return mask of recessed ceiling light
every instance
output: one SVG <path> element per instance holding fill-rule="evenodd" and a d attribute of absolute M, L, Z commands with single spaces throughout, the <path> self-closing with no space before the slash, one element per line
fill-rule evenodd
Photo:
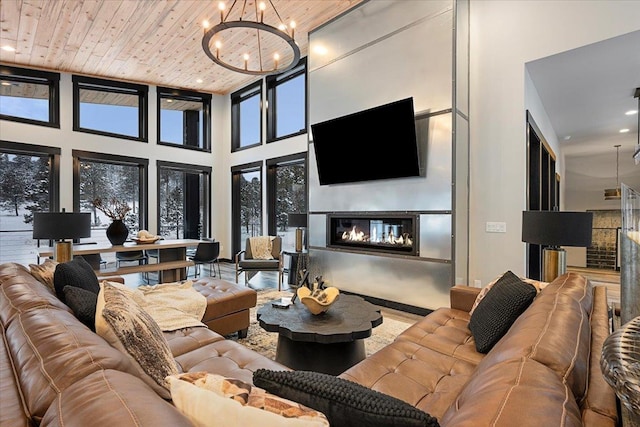
<path fill-rule="evenodd" d="M 572 136 L 568 135 L 564 137 L 564 140 L 569 140 L 572 138 L 570 137 Z"/>
<path fill-rule="evenodd" d="M 638 113 L 638 111 L 636 110 L 630 110 L 626 112 L 625 115 L 633 115 Z"/>
<path fill-rule="evenodd" d="M 621 130 L 620 128 L 619 133 L 626 133 L 630 131 L 630 129 L 626 128 L 622 129 Z"/>
<path fill-rule="evenodd" d="M 203 80 L 199 78 L 199 79 L 196 80 L 197 83 L 203 83 Z"/>
<path fill-rule="evenodd" d="M 10 52 L 15 52 L 16 49 L 13 47 L 8 45 L 4 45 L 3 47 L 2 45 L 2 50 Z"/>

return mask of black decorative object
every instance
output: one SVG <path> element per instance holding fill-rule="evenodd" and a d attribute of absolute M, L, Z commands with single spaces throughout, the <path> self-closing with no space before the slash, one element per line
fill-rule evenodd
<path fill-rule="evenodd" d="M 117 220 L 117 219 L 112 222 L 106 230 L 106 235 L 112 245 L 121 245 L 125 242 L 128 237 L 129 233 L 128 229 L 122 220 Z"/>
<path fill-rule="evenodd" d="M 56 294 L 61 301 L 66 303 L 64 288 L 66 286 L 75 286 L 92 292 L 97 295 L 100 290 L 99 282 L 95 273 L 92 268 L 83 257 L 79 256 L 68 262 L 58 264 L 54 273 L 54 286 Z"/>
<path fill-rule="evenodd" d="M 543 249 L 543 281 L 550 282 L 560 275 L 566 273 L 566 252 L 559 246 L 566 246 L 587 247 L 591 245 L 593 212 L 549 211 L 523 211 L 522 228 L 522 241 L 527 243 L 548 246 Z"/>

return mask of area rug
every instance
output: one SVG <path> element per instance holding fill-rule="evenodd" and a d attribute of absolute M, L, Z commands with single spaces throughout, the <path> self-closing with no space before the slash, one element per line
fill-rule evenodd
<path fill-rule="evenodd" d="M 274 290 L 268 290 L 264 291 L 258 291 L 257 303 L 256 307 L 252 308 L 250 314 L 250 324 L 247 337 L 243 339 L 238 339 L 236 335 L 232 335 L 226 338 L 232 339 L 275 361 L 275 356 L 278 334 L 265 331 L 260 327 L 256 317 L 256 313 L 257 309 L 267 302 L 278 299 L 282 296 L 292 296 L 291 292 L 282 292 Z M 401 320 L 389 313 L 385 313 L 384 309 L 382 309 L 383 319 L 383 323 L 377 327 L 373 329 L 371 337 L 365 339 L 365 348 L 367 356 L 371 355 L 393 341 L 400 333 L 409 327 L 412 323 Z"/>

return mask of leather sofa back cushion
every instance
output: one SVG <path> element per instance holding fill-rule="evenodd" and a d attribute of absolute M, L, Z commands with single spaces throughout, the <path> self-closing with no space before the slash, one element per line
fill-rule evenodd
<path fill-rule="evenodd" d="M 541 291 L 531 305 L 516 321 L 505 336 L 499 341 L 478 366 L 479 370 L 509 359 L 530 358 L 552 369 L 558 377 L 568 384 L 574 396 L 579 400 L 585 395 L 588 382 L 588 373 L 591 337 L 591 331 L 589 315 L 590 311 L 585 311 L 585 306 L 591 311 L 593 291 L 591 285 L 582 278 L 574 274 L 569 274 L 561 277 Z"/>
<path fill-rule="evenodd" d="M 582 426 L 581 414 L 574 397 L 571 392 L 556 374 L 549 368 L 533 360 L 526 358 L 520 358 L 495 364 L 478 370 L 440 421 L 441 425 L 453 425 L 460 427 L 492 426 L 497 427 L 513 427 L 516 419 L 518 427 L 530 427 L 553 426 L 575 427 Z"/>
<path fill-rule="evenodd" d="M 42 419 L 41 427 L 60 426 L 122 427 L 159 426 L 184 427 L 193 426 L 175 407 L 161 398 L 146 385 L 142 380 L 129 374 L 113 370 L 102 370 L 93 373 L 64 390 L 55 400 Z"/>
<path fill-rule="evenodd" d="M 18 264 L 7 263 L 0 266 L 0 320 L 5 327 L 9 325 L 14 317 L 20 313 L 36 308 L 50 306 L 71 312 L 71 310 L 54 295 L 52 291 L 43 284 L 35 279 L 24 267 Z"/>
<path fill-rule="evenodd" d="M 135 374 L 135 370 L 128 359 L 119 351 L 107 345 L 104 340 L 92 332 L 77 320 L 72 313 L 49 306 L 35 309 L 17 315 L 6 330 L 7 343 L 28 411 L 37 420 L 42 417 L 53 400 L 62 391 L 79 380 L 96 371 L 110 368 Z"/>

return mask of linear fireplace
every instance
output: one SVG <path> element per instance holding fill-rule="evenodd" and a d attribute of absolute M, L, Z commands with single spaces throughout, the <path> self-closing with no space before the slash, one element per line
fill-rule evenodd
<path fill-rule="evenodd" d="M 328 214 L 328 222 L 327 237 L 328 247 L 367 251 L 386 252 L 386 253 L 418 256 L 418 216 L 409 214 L 370 214 L 351 213 L 347 214 Z"/>

